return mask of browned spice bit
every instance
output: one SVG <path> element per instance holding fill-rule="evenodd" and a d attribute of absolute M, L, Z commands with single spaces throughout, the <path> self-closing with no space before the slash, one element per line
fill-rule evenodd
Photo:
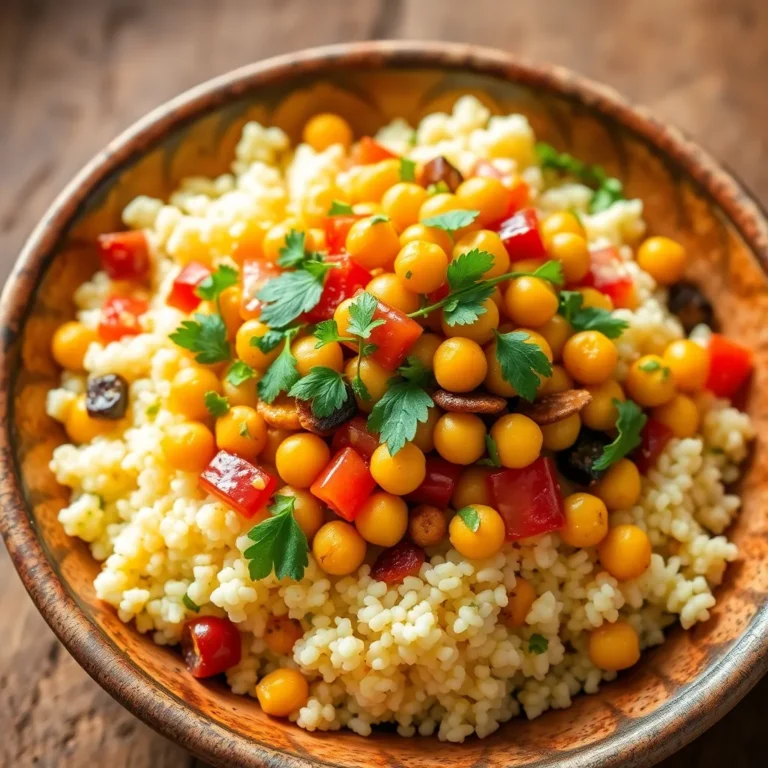
<path fill-rule="evenodd" d="M 592 401 L 592 396 L 589 391 L 580 389 L 573 389 L 551 394 L 535 402 L 521 407 L 520 412 L 530 418 L 539 425 L 548 425 L 562 420 L 581 411 Z"/>
<path fill-rule="evenodd" d="M 371 578 L 377 581 L 383 581 L 388 584 L 395 584 L 403 581 L 407 576 L 416 575 L 419 571 L 426 558 L 424 550 L 408 541 L 402 540 L 396 546 L 383 550 L 378 556 L 371 569 Z"/>
<path fill-rule="evenodd" d="M 443 156 L 438 156 L 429 161 L 422 168 L 418 180 L 420 185 L 427 187 L 434 184 L 438 184 L 440 181 L 444 182 L 451 192 L 455 192 L 464 179 L 460 171 L 456 168 Z"/>
<path fill-rule="evenodd" d="M 485 414 L 496 414 L 502 412 L 507 406 L 507 400 L 502 397 L 485 393 L 465 394 L 459 394 L 448 392 L 444 390 L 437 390 L 433 396 L 434 402 L 444 410 L 451 412 Z"/>
<path fill-rule="evenodd" d="M 441 542 L 444 538 L 447 530 L 447 522 L 445 514 L 441 509 L 430 505 L 421 505 L 412 510 L 409 517 L 408 533 L 414 544 L 424 548 L 434 546 Z"/>
<path fill-rule="evenodd" d="M 356 402 L 352 390 L 348 387 L 348 398 L 341 407 L 325 418 L 319 418 L 312 412 L 311 401 L 297 399 L 296 404 L 298 411 L 298 417 L 302 428 L 320 436 L 327 436 L 331 434 L 338 428 L 355 416 L 357 409 Z"/>
<path fill-rule="evenodd" d="M 263 401 L 259 401 L 256 408 L 259 413 L 269 426 L 289 430 L 299 430 L 302 426 L 299 417 L 299 412 L 295 399 L 284 396 L 279 396 L 272 404 Z"/>

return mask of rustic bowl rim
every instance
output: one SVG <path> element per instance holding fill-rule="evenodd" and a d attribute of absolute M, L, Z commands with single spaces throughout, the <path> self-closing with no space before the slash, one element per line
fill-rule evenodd
<path fill-rule="evenodd" d="M 48 559 L 24 501 L 11 434 L 11 387 L 15 364 L 14 347 L 52 248 L 81 205 L 104 179 L 176 127 L 264 84 L 289 80 L 297 74 L 354 68 L 431 67 L 497 76 L 573 99 L 617 121 L 655 149 L 672 158 L 725 213 L 766 268 L 768 264 L 768 226 L 758 202 L 708 154 L 679 131 L 655 119 L 642 107 L 632 105 L 613 90 L 556 65 L 536 64 L 502 51 L 465 44 L 421 41 L 372 41 L 325 46 L 270 58 L 237 69 L 207 81 L 162 104 L 121 133 L 77 174 L 50 206 L 24 246 L 0 297 L 0 425 L 0 466 L 5 470 L 0 481 L 0 529 L 15 567 L 37 607 L 60 640 L 91 677 L 136 716 L 166 736 L 213 763 L 231 759 L 272 768 L 309 768 L 306 759 L 263 746 L 182 706 L 114 648 L 68 594 Z M 584 764 L 633 768 L 654 765 L 701 734 L 743 698 L 768 669 L 768 606 L 763 605 L 727 657 L 718 661 L 685 692 L 620 733 L 558 758 L 560 768 L 576 768 Z"/>

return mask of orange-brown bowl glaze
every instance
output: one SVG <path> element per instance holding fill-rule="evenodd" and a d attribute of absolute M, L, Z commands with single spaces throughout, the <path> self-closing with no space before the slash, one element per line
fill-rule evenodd
<path fill-rule="evenodd" d="M 54 447 L 64 440 L 62 429 L 45 415 L 45 394 L 58 375 L 48 347 L 53 329 L 73 313 L 72 292 L 95 269 L 94 236 L 120 227 L 121 208 L 138 193 L 165 197 L 185 175 L 211 175 L 225 171 L 244 121 L 252 118 L 282 127 L 295 141 L 306 118 L 319 111 L 339 111 L 361 136 L 399 115 L 413 123 L 430 112 L 448 109 L 459 95 L 472 92 L 495 113 L 525 112 L 539 136 L 591 162 L 598 162 L 625 181 L 628 196 L 643 198 L 649 230 L 682 240 L 692 257 L 688 273 L 713 300 L 722 330 L 755 348 L 757 365 L 746 404 L 760 436 L 768 426 L 768 337 L 763 329 L 768 310 L 768 226 L 757 204 L 734 179 L 688 139 L 606 89 L 556 67 L 529 65 L 500 52 L 454 44 L 378 42 L 333 46 L 257 63 L 206 83 L 165 104 L 125 132 L 94 158 L 54 203 L 28 241 L 3 292 L 0 402 L 2 482 L 1 528 L 14 563 L 39 610 L 75 658 L 109 692 L 147 724 L 215 764 L 276 767 L 393 768 L 539 766 L 650 766 L 697 736 L 741 699 L 768 668 L 768 457 L 760 440 L 740 487 L 744 507 L 730 534 L 741 550 L 740 560 L 729 568 L 711 619 L 688 633 L 675 628 L 664 645 L 645 654 L 638 666 L 593 696 L 580 695 L 570 709 L 550 712 L 532 722 L 518 718 L 484 741 L 472 738 L 461 746 L 379 732 L 368 740 L 347 732 L 314 734 L 263 715 L 254 699 L 233 695 L 223 684 L 199 682 L 186 673 L 180 654 L 152 643 L 95 598 L 92 582 L 98 570 L 84 543 L 67 537 L 56 518 L 67 497 L 46 466 Z"/>

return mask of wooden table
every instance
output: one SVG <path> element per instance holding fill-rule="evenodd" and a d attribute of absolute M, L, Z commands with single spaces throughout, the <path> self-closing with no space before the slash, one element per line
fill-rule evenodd
<path fill-rule="evenodd" d="M 446 39 L 494 46 L 533 58 L 558 62 L 605 82 L 688 131 L 733 169 L 764 201 L 768 201 L 768 91 L 763 80 L 768 63 L 768 6 L 764 0 L 647 0 L 633 3 L 599 0 L 261 0 L 0 0 L 0 279 L 4 279 L 22 243 L 43 211 L 80 165 L 124 127 L 167 98 L 200 81 L 251 61 L 309 46 L 349 40 L 377 38 Z M 4 549 L 0 546 L 0 613 L 5 631 L 0 653 L 0 764 L 19 766 L 98 766 L 145 768 L 196 765 L 195 759 L 133 718 L 87 677 L 50 632 L 23 591 Z M 768 751 L 768 731 L 763 722 L 768 706 L 768 679 L 734 711 L 698 741 L 664 763 L 665 768 L 753 768 Z"/>

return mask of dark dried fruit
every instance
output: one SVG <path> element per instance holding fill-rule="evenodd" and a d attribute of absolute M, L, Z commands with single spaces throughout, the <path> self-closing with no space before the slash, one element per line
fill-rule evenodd
<path fill-rule="evenodd" d="M 446 411 L 462 413 L 493 414 L 501 413 L 507 406 L 507 402 L 505 398 L 485 393 L 463 394 L 457 394 L 438 389 L 433 395 L 433 399 L 436 404 Z"/>
<path fill-rule="evenodd" d="M 547 425 L 555 423 L 581 411 L 592 401 L 592 395 L 586 390 L 573 389 L 548 395 L 533 403 L 524 405 L 520 412 L 527 416 L 539 425 Z"/>
<path fill-rule="evenodd" d="M 668 307 L 670 311 L 678 317 L 686 333 L 690 333 L 696 325 L 705 324 L 716 330 L 717 325 L 712 305 L 695 284 L 685 281 L 672 285 L 669 289 Z"/>
<path fill-rule="evenodd" d="M 382 581 L 388 584 L 395 584 L 401 582 L 408 576 L 418 574 L 421 566 L 425 561 L 426 557 L 424 550 L 410 542 L 403 540 L 393 547 L 383 550 L 374 563 L 371 570 L 371 578 L 377 581 Z"/>
<path fill-rule="evenodd" d="M 101 376 L 90 379 L 88 383 L 86 397 L 86 409 L 90 417 L 111 420 L 117 420 L 124 417 L 127 409 L 128 401 L 128 382 L 118 374 L 106 374 Z"/>
<path fill-rule="evenodd" d="M 321 436 L 328 436 L 355 416 L 357 412 L 357 405 L 351 388 L 347 387 L 347 398 L 342 406 L 326 417 L 320 419 L 312 412 L 311 401 L 297 399 L 298 417 L 302 428 Z"/>
<path fill-rule="evenodd" d="M 604 447 L 612 441 L 603 433 L 587 429 L 582 429 L 576 442 L 568 449 L 557 454 L 557 466 L 562 475 L 573 482 L 586 486 L 598 479 L 604 474 L 604 470 L 595 470 L 592 465 L 602 455 Z"/>
<path fill-rule="evenodd" d="M 442 181 L 448 188 L 451 192 L 455 192 L 464 179 L 460 171 L 456 168 L 443 156 L 438 156 L 426 163 L 422 168 L 418 179 L 421 186 L 428 187 L 431 185 L 435 185 Z"/>

